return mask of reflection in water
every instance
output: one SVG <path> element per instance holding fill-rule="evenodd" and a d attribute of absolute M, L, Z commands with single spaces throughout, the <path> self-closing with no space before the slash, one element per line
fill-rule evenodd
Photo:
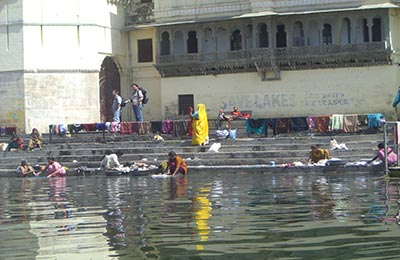
<path fill-rule="evenodd" d="M 398 218 L 399 210 L 399 182 L 380 179 L 371 175 L 343 174 L 275 174 L 211 173 L 204 172 L 181 178 L 155 179 L 144 177 L 123 177 L 109 178 L 102 176 L 55 178 L 48 180 L 44 178 L 1 178 L 0 186 L 0 259 L 222 259 L 396 259 L 400 255 Z"/>
<path fill-rule="evenodd" d="M 208 197 L 210 193 L 211 189 L 211 185 L 206 185 L 199 189 L 197 196 L 193 198 L 193 205 L 194 215 L 196 226 L 197 233 L 200 239 L 200 242 L 204 242 L 208 240 L 208 237 L 210 232 L 210 228 L 208 224 L 208 221 L 211 216 L 210 212 L 212 210 L 210 201 L 209 201 Z M 202 244 L 197 244 L 196 247 L 197 250 L 203 250 L 204 248 Z"/>

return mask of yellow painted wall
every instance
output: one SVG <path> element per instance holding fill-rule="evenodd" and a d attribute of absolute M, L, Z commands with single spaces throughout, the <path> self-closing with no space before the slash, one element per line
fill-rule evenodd
<path fill-rule="evenodd" d="M 235 74 L 208 76 L 173 78 L 166 78 L 161 80 L 161 89 L 163 98 L 162 105 L 162 113 L 166 115 L 166 108 L 177 113 L 178 94 L 194 94 L 194 103 L 205 103 L 211 119 L 217 117 L 219 107 L 231 111 L 233 106 L 237 106 L 242 110 L 253 110 L 253 118 L 296 117 L 294 116 L 324 115 L 337 113 L 342 114 L 360 114 L 380 112 L 385 114 L 388 119 L 393 119 L 396 115 L 391 105 L 397 93 L 399 82 L 398 77 L 400 66 L 377 66 L 373 67 L 330 69 L 295 71 L 281 71 L 281 80 L 275 81 L 261 81 L 259 76 L 255 73 Z"/>
<path fill-rule="evenodd" d="M 131 54 L 131 58 L 129 63 L 131 68 L 129 76 L 129 83 L 126 85 L 121 87 L 121 92 L 123 96 L 129 97 L 131 94 L 131 89 L 130 85 L 134 82 L 138 84 L 147 90 L 149 99 L 149 103 L 143 107 L 143 114 L 144 120 L 158 120 L 162 119 L 161 108 L 161 100 L 160 77 L 159 73 L 154 67 L 156 59 L 156 46 L 155 35 L 156 31 L 153 27 L 149 29 L 145 29 L 132 31 L 129 32 L 129 49 Z M 149 39 L 153 39 L 153 62 L 139 63 L 138 60 L 138 46 L 137 41 L 143 39 Z M 132 121 L 132 111 L 130 106 L 122 114 L 123 121 Z"/>

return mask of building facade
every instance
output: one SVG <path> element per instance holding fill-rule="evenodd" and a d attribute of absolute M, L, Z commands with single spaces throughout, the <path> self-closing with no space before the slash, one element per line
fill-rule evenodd
<path fill-rule="evenodd" d="M 127 15 L 129 24 L 126 28 L 134 46 L 135 59 L 131 60 L 130 66 L 136 79 L 160 89 L 161 116 L 165 118 L 178 118 L 187 113 L 187 106 L 199 103 L 206 104 L 210 117 L 215 117 L 219 108 L 231 110 L 234 105 L 243 110 L 252 110 L 254 118 L 306 116 L 310 115 L 383 113 L 388 119 L 396 119 L 396 110 L 391 106 L 400 83 L 399 50 L 399 1 L 353 1 L 349 0 L 333 1 L 278 1 L 237 0 L 165 1 L 155 1 L 151 4 L 145 3 L 153 8 L 153 12 L 144 19 L 134 19 L 139 16 L 134 11 Z M 153 55 L 144 46 L 144 41 L 152 45 Z"/>
<path fill-rule="evenodd" d="M 29 132 L 35 127 L 46 133 L 50 124 L 96 122 L 110 118 L 111 114 L 109 108 L 112 88 L 120 89 L 120 85 L 127 82 L 125 70 L 127 45 L 126 33 L 122 32 L 125 22 L 124 8 L 116 5 L 111 5 L 105 0 L 62 0 L 58 1 L 46 0 L 0 0 L 0 119 L 0 126 L 17 126 L 20 132 Z"/>
<path fill-rule="evenodd" d="M 20 131 L 29 132 L 34 127 L 46 132 L 49 124 L 95 123 L 111 120 L 112 89 L 118 89 L 126 99 L 130 96 L 130 83 L 135 82 L 147 89 L 150 99 L 143 109 L 144 120 L 178 119 L 187 116 L 189 106 L 205 103 L 211 119 L 216 116 L 220 108 L 231 110 L 233 106 L 252 111 L 253 117 L 262 118 L 305 116 L 309 115 L 382 113 L 389 119 L 397 119 L 397 111 L 391 106 L 399 86 L 400 1 L 364 0 L 269 0 L 66 0 L 0 0 L 0 126 L 17 126 Z M 132 121 L 132 112 L 129 106 L 123 110 L 122 121 Z"/>

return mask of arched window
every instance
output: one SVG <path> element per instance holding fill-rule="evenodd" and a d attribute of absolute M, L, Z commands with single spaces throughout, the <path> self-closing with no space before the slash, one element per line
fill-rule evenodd
<path fill-rule="evenodd" d="M 305 44 L 304 37 L 303 24 L 299 21 L 298 21 L 294 23 L 292 37 L 292 42 L 293 46 L 304 46 Z"/>
<path fill-rule="evenodd" d="M 374 42 L 378 42 L 382 41 L 382 36 L 381 19 L 379 18 L 375 18 L 373 19 L 372 32 L 372 41 Z"/>
<path fill-rule="evenodd" d="M 267 26 L 265 23 L 262 23 L 258 25 L 258 33 L 259 41 L 258 47 L 263 48 L 269 47 L 269 42 Z"/>
<path fill-rule="evenodd" d="M 206 53 L 214 52 L 214 41 L 213 32 L 211 28 L 206 28 L 204 31 L 204 39 L 203 48 L 203 52 Z"/>
<path fill-rule="evenodd" d="M 277 25 L 276 42 L 276 47 L 279 48 L 287 47 L 287 41 L 285 29 L 285 25 L 281 24 L 279 25 Z"/>
<path fill-rule="evenodd" d="M 161 45 L 160 55 L 170 55 L 170 37 L 169 33 L 165 31 L 161 35 L 161 41 L 160 45 Z"/>
<path fill-rule="evenodd" d="M 324 24 L 324 28 L 322 33 L 323 39 L 323 41 L 322 41 L 324 45 L 332 45 L 332 32 L 331 25 L 329 24 Z"/>
<path fill-rule="evenodd" d="M 246 43 L 245 48 L 248 49 L 252 49 L 253 47 L 253 28 L 252 24 L 248 24 L 246 27 L 245 40 L 245 45 Z"/>
<path fill-rule="evenodd" d="M 174 54 L 183 54 L 185 52 L 184 49 L 184 42 L 183 33 L 180 31 L 176 31 L 174 35 Z"/>
<path fill-rule="evenodd" d="M 232 32 L 231 39 L 231 50 L 241 50 L 242 48 L 242 38 L 240 30 L 237 29 Z"/>
<path fill-rule="evenodd" d="M 216 42 L 217 50 L 218 52 L 222 52 L 229 51 L 230 49 L 230 44 L 228 32 L 225 28 L 219 27 L 221 28 L 218 28 L 216 36 Z"/>
<path fill-rule="evenodd" d="M 350 19 L 346 17 L 346 18 L 343 19 L 341 26 L 341 44 L 350 44 L 351 42 L 351 24 Z"/>
<path fill-rule="evenodd" d="M 187 43 L 188 53 L 198 53 L 198 45 L 197 32 L 195 31 L 190 31 L 188 32 L 188 36 Z"/>

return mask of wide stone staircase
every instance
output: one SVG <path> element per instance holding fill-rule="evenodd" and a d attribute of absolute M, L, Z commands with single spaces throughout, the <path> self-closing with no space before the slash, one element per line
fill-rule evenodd
<path fill-rule="evenodd" d="M 142 162 L 157 165 L 168 158 L 168 152 L 173 150 L 184 158 L 190 167 L 202 167 L 223 166 L 238 167 L 246 165 L 252 166 L 267 165 L 273 160 L 277 165 L 298 161 L 306 162 L 311 144 L 317 144 L 326 149 L 330 148 L 331 137 L 335 138 L 339 143 L 345 143 L 349 150 L 330 150 L 331 157 L 353 162 L 372 158 L 376 152 L 377 144 L 383 140 L 383 134 L 381 129 L 366 133 L 349 134 L 337 133 L 322 133 L 297 132 L 286 134 L 281 134 L 274 136 L 270 134 L 266 137 L 257 135 L 247 135 L 244 128 L 238 130 L 238 136 L 237 140 L 227 139 L 218 141 L 215 137 L 215 128 L 210 127 L 210 143 L 205 146 L 192 146 L 190 137 L 186 136 L 177 137 L 169 135 L 163 135 L 165 142 L 153 142 L 153 134 L 143 135 L 124 135 L 105 132 L 84 132 L 75 134 L 71 136 L 57 136 L 46 134 L 42 135 L 46 144 L 42 150 L 10 152 L 0 152 L 0 176 L 9 176 L 15 174 L 15 170 L 21 159 L 27 159 L 32 165 L 39 164 L 46 164 L 48 155 L 53 156 L 63 165 L 73 169 L 80 166 L 85 166 L 89 168 L 97 168 L 107 150 L 116 151 L 120 150 L 124 153 L 120 162 Z M 210 145 L 217 142 L 222 144 L 218 152 L 209 152 Z M 29 139 L 29 135 L 21 135 L 27 145 Z M 0 142 L 8 142 L 9 137 L 0 137 Z"/>

